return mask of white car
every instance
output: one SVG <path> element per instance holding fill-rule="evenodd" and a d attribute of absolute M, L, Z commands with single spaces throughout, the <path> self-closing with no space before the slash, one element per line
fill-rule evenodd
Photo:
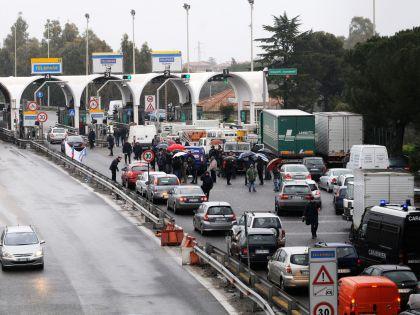
<path fill-rule="evenodd" d="M 268 274 L 267 276 L 268 280 L 278 285 L 283 290 L 287 290 L 288 288 L 307 287 L 309 284 L 309 270 L 308 247 L 300 247 L 285 247 L 278 249 L 274 255 L 269 259 L 267 269 L 268 267 Z"/>
<path fill-rule="evenodd" d="M 280 169 L 281 180 L 283 181 L 298 180 L 304 180 L 311 179 L 311 177 L 310 173 L 304 164 L 284 164 Z"/>
<path fill-rule="evenodd" d="M 306 180 L 306 182 L 309 186 L 311 190 L 311 192 L 315 202 L 321 207 L 321 192 L 317 183 L 313 180 Z"/>
<path fill-rule="evenodd" d="M 143 196 L 145 196 L 145 195 L 147 191 L 147 186 L 146 182 L 148 181 L 148 177 L 150 175 L 166 175 L 166 173 L 165 172 L 155 171 L 149 172 L 149 175 L 147 171 L 139 175 L 137 180 L 136 183 L 136 192 Z"/>
<path fill-rule="evenodd" d="M 337 181 L 333 186 L 333 191 L 334 195 L 336 195 L 341 187 L 347 187 L 347 183 L 351 181 L 354 181 L 354 175 L 352 174 L 343 174 L 338 177 Z"/>
<path fill-rule="evenodd" d="M 60 143 L 66 138 L 67 132 L 65 128 L 58 127 L 54 127 L 50 129 L 47 135 L 47 142 L 48 140 L 51 144 L 56 143 Z"/>
<path fill-rule="evenodd" d="M 327 171 L 324 175 L 320 177 L 319 182 L 319 187 L 329 192 L 332 192 L 334 184 L 337 182 L 339 176 L 345 174 L 351 174 L 354 172 L 350 169 L 340 168 L 332 168 Z"/>

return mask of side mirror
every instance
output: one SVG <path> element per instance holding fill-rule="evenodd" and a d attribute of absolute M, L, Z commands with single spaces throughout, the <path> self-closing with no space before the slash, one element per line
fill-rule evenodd
<path fill-rule="evenodd" d="M 41 244 L 45 244 L 45 240 L 41 240 L 40 243 Z"/>

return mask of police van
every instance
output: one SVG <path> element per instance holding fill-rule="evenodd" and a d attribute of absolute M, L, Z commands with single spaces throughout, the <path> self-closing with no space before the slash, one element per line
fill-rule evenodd
<path fill-rule="evenodd" d="M 389 205 L 380 203 L 381 205 L 367 208 L 363 216 L 362 221 L 359 227 L 352 236 L 352 240 L 360 257 L 366 265 L 379 264 L 402 264 L 410 266 L 413 271 L 418 275 L 420 274 L 420 209 L 405 205 Z"/>

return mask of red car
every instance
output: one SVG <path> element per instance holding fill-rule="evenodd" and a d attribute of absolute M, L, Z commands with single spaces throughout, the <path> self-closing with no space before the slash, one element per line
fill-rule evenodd
<path fill-rule="evenodd" d="M 131 164 L 123 168 L 122 169 L 121 177 L 122 185 L 127 187 L 128 188 L 135 188 L 137 179 L 139 174 L 142 174 L 143 172 L 147 172 L 147 163 L 143 162 L 138 162 Z M 152 167 L 151 169 L 150 167 L 149 171 L 153 171 Z"/>

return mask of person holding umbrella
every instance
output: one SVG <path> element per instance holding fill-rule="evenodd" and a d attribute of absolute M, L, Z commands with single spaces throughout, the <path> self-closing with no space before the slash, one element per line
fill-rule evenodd
<path fill-rule="evenodd" d="M 260 185 L 264 185 L 264 170 L 265 164 L 261 157 L 258 157 L 257 162 L 257 168 L 258 176 L 260 183 Z"/>

